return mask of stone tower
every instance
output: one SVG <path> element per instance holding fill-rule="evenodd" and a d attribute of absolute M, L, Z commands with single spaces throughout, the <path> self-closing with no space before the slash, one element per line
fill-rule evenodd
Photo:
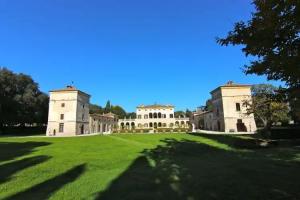
<path fill-rule="evenodd" d="M 84 134 L 89 134 L 89 105 L 90 95 L 87 94 L 79 90 L 72 86 L 67 86 L 66 88 L 57 90 L 50 91 L 49 111 L 48 118 L 48 123 L 46 135 L 49 136 L 72 136 Z"/>

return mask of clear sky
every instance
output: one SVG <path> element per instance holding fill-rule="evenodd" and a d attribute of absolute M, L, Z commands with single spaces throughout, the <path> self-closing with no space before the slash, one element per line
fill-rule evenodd
<path fill-rule="evenodd" d="M 177 109 L 193 109 L 202 104 L 210 97 L 209 92 L 221 84 L 226 83 L 229 79 L 235 82 L 253 84 L 266 82 L 266 77 L 244 76 L 241 67 L 249 61 L 242 53 L 239 47 L 222 47 L 216 44 L 215 38 L 225 36 L 237 21 L 249 19 L 254 8 L 249 0 L 62 0 L 0 0 L 0 66 L 4 66 L 16 72 L 21 72 L 31 75 L 34 80 L 39 83 L 41 90 L 47 92 L 52 89 L 62 88 L 74 81 L 75 86 L 92 95 L 91 102 L 103 105 L 109 99 L 114 105 L 118 104 L 122 106 L 128 111 L 134 111 L 137 105 L 158 103 L 175 105 Z"/>

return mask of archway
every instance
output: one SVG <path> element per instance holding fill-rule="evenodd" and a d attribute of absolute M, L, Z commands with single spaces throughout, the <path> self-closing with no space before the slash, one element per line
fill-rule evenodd
<path fill-rule="evenodd" d="M 149 113 L 149 118 L 152 119 L 153 118 L 153 114 L 151 113 Z"/>
<path fill-rule="evenodd" d="M 132 130 L 135 129 L 135 123 L 133 121 L 131 124 L 131 128 Z"/>
<path fill-rule="evenodd" d="M 126 129 L 129 130 L 130 128 L 130 123 L 128 121 L 126 124 Z"/>

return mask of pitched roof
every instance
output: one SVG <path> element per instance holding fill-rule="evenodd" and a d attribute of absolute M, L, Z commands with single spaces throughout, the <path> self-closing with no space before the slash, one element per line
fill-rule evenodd
<path fill-rule="evenodd" d="M 174 108 L 174 106 L 172 105 L 164 105 L 158 104 L 155 104 L 151 105 L 141 105 L 136 107 L 139 108 L 150 108 L 148 109 L 153 108 L 153 109 L 156 108 Z"/>
<path fill-rule="evenodd" d="M 58 89 L 49 91 L 52 92 L 64 92 L 77 91 L 82 94 L 87 95 L 85 96 L 90 96 L 90 95 L 80 90 L 73 86 L 66 86 L 66 88 Z"/>
<path fill-rule="evenodd" d="M 220 86 L 210 92 L 211 93 L 213 93 L 218 90 L 222 88 L 229 88 L 244 87 L 250 87 L 253 85 L 245 84 L 237 84 L 232 81 L 228 81 L 225 85 Z"/>

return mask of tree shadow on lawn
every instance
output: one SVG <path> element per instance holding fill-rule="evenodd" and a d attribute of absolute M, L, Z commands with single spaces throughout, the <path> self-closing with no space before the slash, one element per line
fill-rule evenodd
<path fill-rule="evenodd" d="M 34 157 L 26 158 L 12 162 L 1 165 L 0 166 L 0 184 L 10 180 L 13 175 L 19 171 L 29 168 L 44 162 L 50 159 L 50 157 L 48 156 L 36 156 Z"/>
<path fill-rule="evenodd" d="M 164 145 L 157 146 L 155 149 L 145 150 L 142 156 L 136 159 L 128 169 L 115 180 L 111 184 L 106 190 L 98 194 L 97 199 L 120 199 L 125 200 L 144 199 L 184 199 L 188 200 L 205 199 L 238 199 L 300 199 L 300 166 L 299 162 L 290 160 L 295 156 L 293 151 L 286 160 L 279 155 L 276 149 L 271 151 L 257 149 L 252 151 L 230 150 L 210 146 L 206 144 L 188 140 L 163 139 Z M 277 160 L 279 156 L 281 160 Z"/>
<path fill-rule="evenodd" d="M 5 199 L 8 200 L 16 200 L 21 199 L 19 200 L 30 199 L 48 199 L 54 192 L 58 190 L 65 185 L 74 181 L 81 175 L 83 174 L 86 168 L 86 164 L 82 164 L 77 166 L 76 166 L 69 170 L 51 179 L 45 181 L 30 188 L 26 190 L 9 197 Z"/>
<path fill-rule="evenodd" d="M 25 142 L 21 143 L 17 142 L 0 142 L 0 162 L 12 160 L 18 157 L 23 156 L 29 154 L 33 152 L 35 148 L 49 145 L 52 143 L 44 142 Z"/>

